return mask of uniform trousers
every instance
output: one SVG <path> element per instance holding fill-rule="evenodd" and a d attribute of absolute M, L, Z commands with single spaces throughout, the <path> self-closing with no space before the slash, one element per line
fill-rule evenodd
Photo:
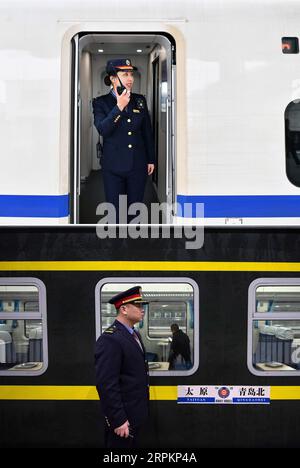
<path fill-rule="evenodd" d="M 132 203 L 143 202 L 145 188 L 147 177 L 147 168 L 145 165 L 145 170 L 135 170 L 122 174 L 118 174 L 108 170 L 103 169 L 103 177 L 106 202 L 113 204 L 116 210 L 116 222 L 119 223 L 119 195 L 127 195 L 127 206 L 129 207 Z M 128 222 L 134 217 L 136 216 L 128 216 Z M 125 216 L 123 213 L 123 219 Z"/>

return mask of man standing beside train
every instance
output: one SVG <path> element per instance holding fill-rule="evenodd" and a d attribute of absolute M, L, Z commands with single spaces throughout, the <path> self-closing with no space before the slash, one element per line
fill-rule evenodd
<path fill-rule="evenodd" d="M 114 305 L 117 310 L 117 316 L 115 322 L 97 339 L 95 356 L 96 374 L 96 384 L 105 417 L 105 448 L 129 448 L 138 446 L 138 437 L 141 426 L 147 420 L 149 409 L 149 399 L 148 366 L 145 357 L 145 349 L 140 334 L 134 329 L 134 325 L 142 320 L 144 315 L 144 305 L 148 303 L 143 300 L 140 286 L 136 286 L 111 298 L 109 303 Z"/>

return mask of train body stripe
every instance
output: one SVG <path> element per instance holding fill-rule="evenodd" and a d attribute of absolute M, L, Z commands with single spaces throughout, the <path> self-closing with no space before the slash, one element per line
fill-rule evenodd
<path fill-rule="evenodd" d="M 238 272 L 245 271 L 282 272 L 300 272 L 300 262 L 202 262 L 196 261 L 194 262 L 188 261 L 98 261 L 0 261 L 0 271 L 129 271 L 133 272 L 140 271 L 226 271 L 236 271 Z"/>
<path fill-rule="evenodd" d="M 300 216 L 300 195 L 206 195 L 177 195 L 177 202 L 180 206 L 182 211 L 182 217 L 189 217 L 196 218 L 201 216 L 201 210 L 197 209 L 197 205 L 204 204 L 204 218 L 264 218 L 273 217 L 277 218 L 296 217 Z"/>
<path fill-rule="evenodd" d="M 6 217 L 53 218 L 67 217 L 69 214 L 69 195 L 65 194 L 66 195 L 0 195 L 0 217 Z"/>
<path fill-rule="evenodd" d="M 32 386 L 20 385 L 0 385 L 0 400 L 96 400 L 99 398 L 95 386 L 58 386 L 36 385 Z"/>
<path fill-rule="evenodd" d="M 199 217 L 197 210 L 198 204 L 204 204 L 204 218 L 274 218 L 300 217 L 300 195 L 183 195 L 179 194 L 177 197 L 177 202 L 180 206 L 182 211 L 182 217 L 190 217 L 195 218 Z M 65 217 L 69 215 L 69 194 L 57 195 L 3 195 L 0 195 L 0 217 L 19 217 L 40 218 Z"/>
<path fill-rule="evenodd" d="M 0 388 L 0 400 L 83 400 L 87 401 L 98 400 L 98 396 L 95 386 L 42 386 L 36 385 L 30 386 L 18 385 L 2 385 Z M 271 400 L 300 400 L 300 386 L 271 386 Z M 150 399 L 153 401 L 177 401 L 177 386 L 150 386 Z"/>

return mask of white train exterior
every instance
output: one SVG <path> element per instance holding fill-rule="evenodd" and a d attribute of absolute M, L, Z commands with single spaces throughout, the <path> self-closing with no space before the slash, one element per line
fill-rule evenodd
<path fill-rule="evenodd" d="M 0 80 L 0 133 L 1 149 L 0 194 L 0 224 L 5 225 L 58 225 L 78 222 L 78 200 L 80 189 L 80 179 L 99 166 L 95 153 L 97 138 L 91 110 L 91 99 L 103 92 L 101 77 L 109 51 L 102 56 L 96 47 L 102 41 L 108 50 L 125 57 L 132 49 L 126 48 L 125 37 L 132 46 L 151 43 L 150 53 L 129 55 L 140 67 L 139 91 L 147 95 L 148 104 L 153 102 L 151 64 L 159 47 L 167 62 L 167 77 L 159 80 L 159 119 L 165 119 L 165 139 L 160 139 L 158 149 L 161 167 L 165 167 L 157 187 L 160 201 L 175 202 L 204 203 L 205 224 L 210 225 L 300 225 L 300 188 L 289 180 L 286 171 L 286 140 L 285 117 L 287 105 L 300 98 L 300 54 L 282 54 L 282 37 L 299 38 L 300 3 L 296 1 L 243 1 L 160 1 L 75 1 L 9 1 L 0 0 L 1 59 Z M 188 222 L 188 217 L 182 219 L 175 213 L 169 223 Z M 86 159 L 77 159 L 84 153 Z"/>

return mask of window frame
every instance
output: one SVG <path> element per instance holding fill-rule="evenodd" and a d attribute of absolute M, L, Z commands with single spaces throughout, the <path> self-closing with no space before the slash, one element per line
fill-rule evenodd
<path fill-rule="evenodd" d="M 42 322 L 42 329 L 43 363 L 41 369 L 35 371 L 30 369 L 26 370 L 0 370 L 0 376 L 11 376 L 18 377 L 39 376 L 46 372 L 48 365 L 48 349 L 47 326 L 47 314 L 46 291 L 45 284 L 40 279 L 33 277 L 13 277 L 15 278 L 0 277 L 0 286 L 32 286 L 37 288 L 38 294 L 39 312 L 10 312 L 0 311 L 0 320 L 10 320 L 14 319 L 27 321 L 26 319 L 38 320 L 39 318 Z"/>
<path fill-rule="evenodd" d="M 300 324 L 300 312 L 293 312 L 289 313 L 285 312 L 256 312 L 256 291 L 259 286 L 300 286 L 300 278 L 259 278 L 251 282 L 248 291 L 248 316 L 247 363 L 248 368 L 251 373 L 257 376 L 279 376 L 298 377 L 300 374 L 300 369 L 288 371 L 270 370 L 265 371 L 256 369 L 253 364 L 253 320 L 299 320 Z"/>
<path fill-rule="evenodd" d="M 149 370 L 149 376 L 189 376 L 194 374 L 197 370 L 199 366 L 199 317 L 200 313 L 199 308 L 199 286 L 194 280 L 188 277 L 110 277 L 106 277 L 100 280 L 99 280 L 95 287 L 95 312 L 96 334 L 96 341 L 100 335 L 100 331 L 102 330 L 102 323 L 101 319 L 102 315 L 101 310 L 101 301 L 100 299 L 102 287 L 107 283 L 120 284 L 132 284 L 132 286 L 145 283 L 184 283 L 188 284 L 193 288 L 194 298 L 194 305 L 193 309 L 194 315 L 193 344 L 193 365 L 191 369 L 185 370 Z"/>

